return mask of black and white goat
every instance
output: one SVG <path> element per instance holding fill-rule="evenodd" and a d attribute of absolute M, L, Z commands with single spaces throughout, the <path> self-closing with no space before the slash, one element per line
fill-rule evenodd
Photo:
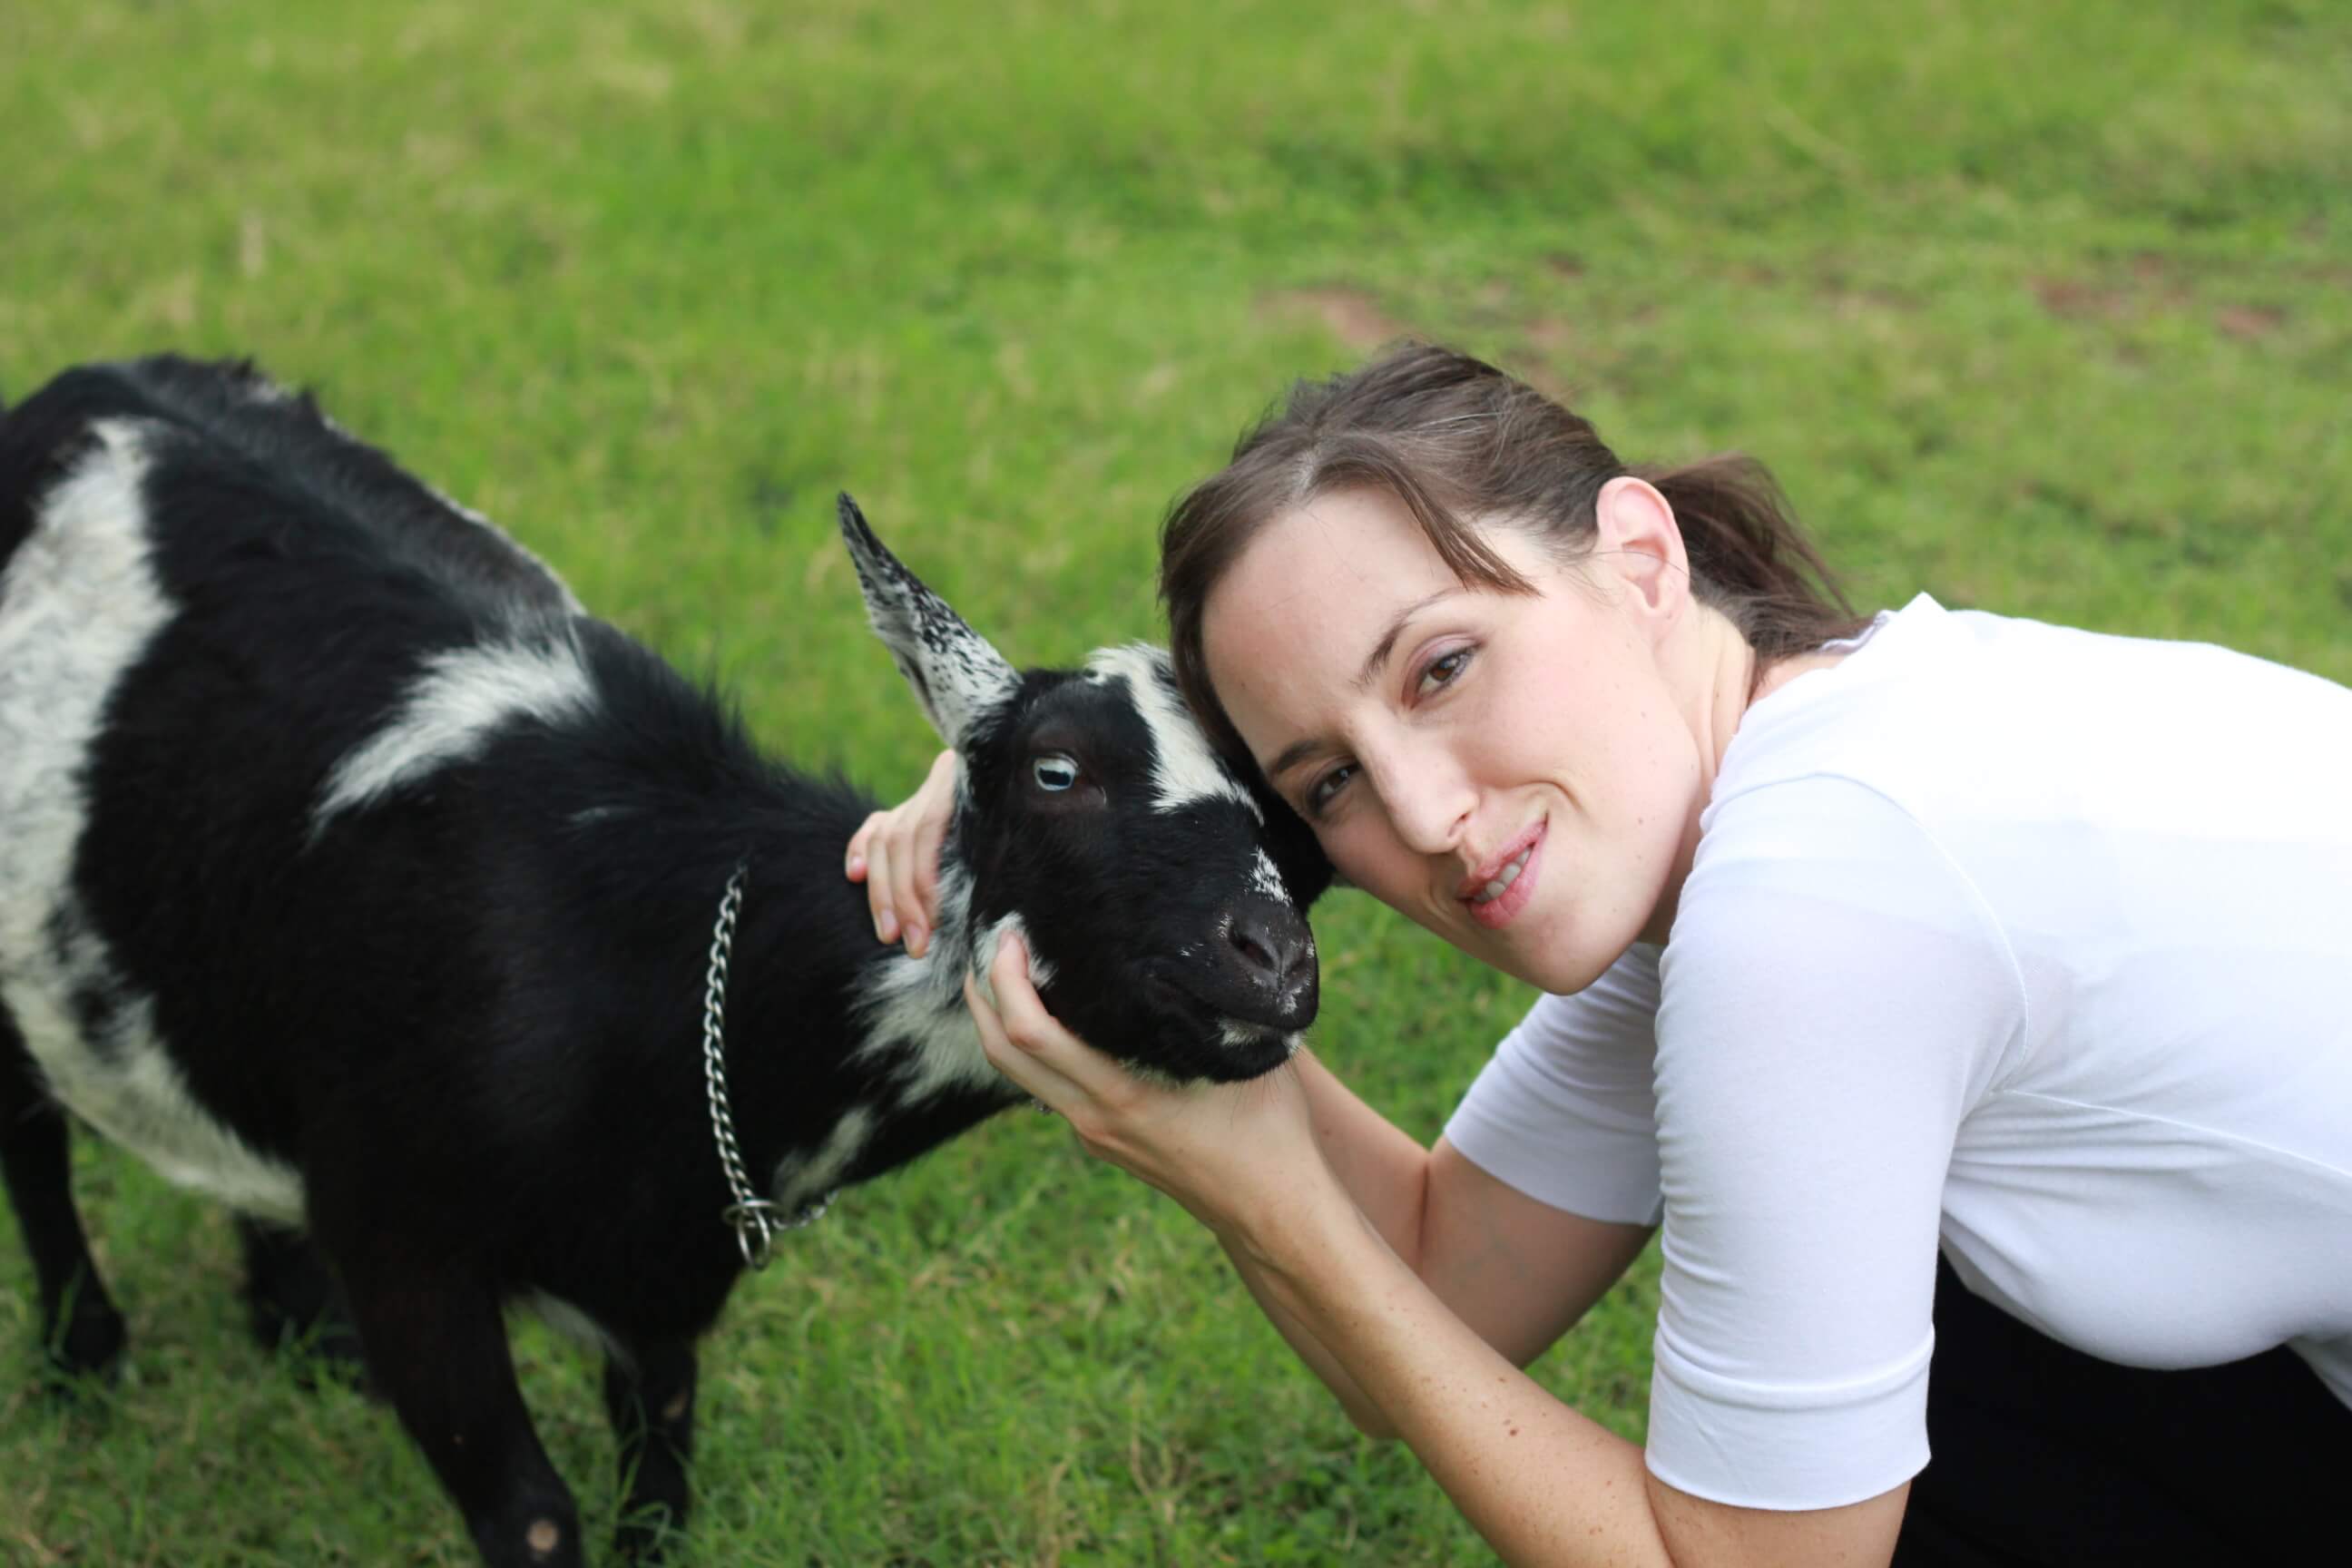
<path fill-rule="evenodd" d="M 436 1468 L 490 1564 L 579 1564 L 577 1514 L 519 1397 L 501 1310 L 518 1300 L 587 1320 L 608 1344 L 604 1390 L 630 1482 L 622 1549 L 640 1551 L 686 1513 L 698 1339 L 771 1227 L 914 1157 L 1018 1098 L 985 1063 L 959 989 L 1011 924 L 1023 927 L 1049 1005 L 1084 1035 L 1143 1068 L 1180 1078 L 1243 1079 L 1282 1062 L 1316 1008 L 1314 951 L 1301 914 L 1327 877 L 1305 833 L 1219 762 L 1184 715 L 1156 650 L 1118 648 L 1076 671 L 1016 671 L 879 545 L 845 496 L 841 521 L 877 628 L 963 768 L 934 949 L 920 961 L 878 945 L 840 856 L 870 802 L 761 757 L 719 704 L 581 605 L 535 558 L 248 368 L 164 358 L 71 370 L 0 419 L 0 1163 L 37 1277 L 48 1350 L 70 1370 L 105 1369 L 123 1349 L 124 1325 L 94 1271 L 68 1187 L 65 1110 L 240 1213 L 257 1330 L 316 1327 L 342 1297 L 372 1377 Z"/>

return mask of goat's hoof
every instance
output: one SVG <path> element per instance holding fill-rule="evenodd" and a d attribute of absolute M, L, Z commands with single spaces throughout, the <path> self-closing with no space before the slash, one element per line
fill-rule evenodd
<path fill-rule="evenodd" d="M 655 1505 L 632 1510 L 619 1527 L 614 1539 L 614 1554 L 616 1562 L 649 1568 L 665 1561 L 668 1548 L 683 1540 L 683 1531 L 666 1506 Z"/>
<path fill-rule="evenodd" d="M 313 1394 L 330 1382 L 351 1387 L 379 1402 L 383 1398 L 368 1372 L 363 1348 L 355 1327 L 336 1310 L 300 1319 L 262 1305 L 254 1310 L 251 1325 L 254 1340 L 266 1352 L 288 1358 L 297 1385 Z"/>
<path fill-rule="evenodd" d="M 44 1346 L 45 1382 L 52 1394 L 72 1399 L 94 1382 L 110 1384 L 119 1378 L 128 1331 L 121 1314 L 109 1306 L 100 1308 L 79 1307 L 59 1331 L 53 1331 Z"/>
<path fill-rule="evenodd" d="M 383 1393 L 371 1374 L 355 1332 L 345 1331 L 306 1341 L 291 1341 L 280 1347 L 280 1353 L 287 1357 L 294 1382 L 305 1392 L 314 1394 L 331 1384 L 349 1388 L 379 1404 L 385 1402 Z"/>

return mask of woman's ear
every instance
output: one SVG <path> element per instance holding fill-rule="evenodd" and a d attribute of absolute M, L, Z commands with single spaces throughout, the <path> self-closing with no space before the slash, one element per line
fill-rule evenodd
<path fill-rule="evenodd" d="M 1632 592 L 1635 605 L 1648 615 L 1678 620 L 1690 601 L 1687 553 L 1671 505 L 1653 485 L 1638 478 L 1624 476 L 1606 481 L 1595 500 L 1596 537 L 1592 553 L 1596 569 L 1615 574 Z"/>

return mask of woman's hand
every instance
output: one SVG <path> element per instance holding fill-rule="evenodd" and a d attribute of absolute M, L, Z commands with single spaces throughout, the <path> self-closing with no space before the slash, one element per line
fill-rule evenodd
<path fill-rule="evenodd" d="M 941 844 L 953 814 L 957 753 L 947 750 L 936 759 L 922 786 L 900 806 L 871 814 L 849 842 L 845 873 L 849 880 L 866 882 L 877 939 L 887 943 L 903 938 L 908 953 L 920 957 L 937 928 L 939 861 Z"/>
<path fill-rule="evenodd" d="M 1267 1222 L 1303 1203 L 1332 1198 L 1349 1203 L 1320 1153 L 1300 1079 L 1289 1065 L 1244 1083 L 1176 1085 L 1146 1080 L 1075 1037 L 1049 1014 L 1030 980 L 1025 945 L 1008 932 L 989 972 L 994 1005 L 968 976 L 965 994 L 991 1064 L 1047 1108 L 1066 1117 L 1087 1151 L 1122 1167 L 1173 1198 L 1218 1234 L 1258 1250 Z"/>

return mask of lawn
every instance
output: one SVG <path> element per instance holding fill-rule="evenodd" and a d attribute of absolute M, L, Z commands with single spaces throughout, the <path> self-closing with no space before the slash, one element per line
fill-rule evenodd
<path fill-rule="evenodd" d="M 2060 7 L 1674 0 L 1651 5 L 814 3 L 263 5 L 252 0 L 19 0 L 0 7 L 0 394 L 19 397 L 66 363 L 162 347 L 254 354 L 440 486 L 499 518 L 616 623 L 735 689 L 765 742 L 894 794 L 917 782 L 933 742 L 864 622 L 830 506 L 848 488 L 894 547 L 1018 660 L 1055 662 L 1157 629 L 1150 577 L 1160 511 L 1285 385 L 1409 332 L 1460 342 L 1570 396 L 1631 459 L 1747 448 L 1770 462 L 1864 605 L 1910 597 L 2234 646 L 2352 681 L 2352 12 L 2322 0 L 2084 0 Z M 1487 1553 L 1406 1453 L 1360 1441 L 1174 1205 L 1079 1155 L 1057 1123 L 1012 1116 L 838 1205 L 740 1295 L 708 1352 L 694 1564 L 1475 1563 Z M 0 1562 L 32 1564 L 467 1564 L 459 1521 L 386 1414 L 343 1390 L 307 1394 L 243 1338 L 225 1217 L 84 1138 L 77 1186 L 134 1342 L 123 1384 L 63 1407 L 36 1393 L 29 1268 L 0 1236 Z M 1317 911 L 1326 978 L 1317 1048 L 1399 1123 L 1427 1138 L 1528 996 L 1352 895 Z M 1642 1432 L 1655 1269 L 1649 1264 L 1538 1366 L 1559 1394 L 1630 1436 Z M 614 1501 L 592 1366 L 531 1324 L 518 1342 L 541 1426 L 602 1535 Z"/>

